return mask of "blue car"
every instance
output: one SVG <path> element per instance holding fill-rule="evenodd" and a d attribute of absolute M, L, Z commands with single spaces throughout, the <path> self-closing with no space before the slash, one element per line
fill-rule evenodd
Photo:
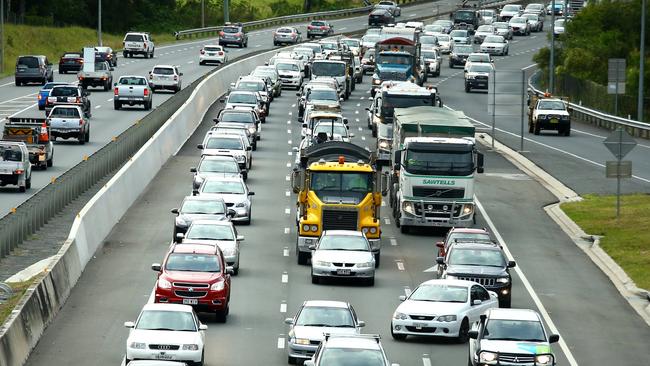
<path fill-rule="evenodd" d="M 63 82 L 47 82 L 42 88 L 39 92 L 37 97 L 38 99 L 38 106 L 39 110 L 44 110 L 47 97 L 48 97 L 50 91 L 54 86 L 61 85 L 66 85 L 69 83 Z"/>

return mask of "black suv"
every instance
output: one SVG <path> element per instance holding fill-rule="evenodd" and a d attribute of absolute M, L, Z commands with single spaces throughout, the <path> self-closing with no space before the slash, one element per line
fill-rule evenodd
<path fill-rule="evenodd" d="M 509 270 L 517 265 L 514 261 L 508 261 L 501 247 L 495 243 L 484 242 L 470 243 L 458 242 L 452 244 L 449 248 L 445 257 L 437 257 L 437 264 L 442 267 L 442 278 L 456 279 L 473 281 L 482 285 L 488 290 L 496 292 L 499 297 L 499 307 L 510 307 L 511 301 L 512 280 Z"/>
<path fill-rule="evenodd" d="M 248 36 L 242 24 L 240 23 L 231 23 L 227 22 L 219 33 L 219 45 L 225 46 L 233 44 L 237 45 L 241 48 L 248 46 Z"/>
<path fill-rule="evenodd" d="M 449 62 L 449 68 L 453 68 L 457 65 L 464 66 L 469 55 L 474 52 L 472 45 L 463 45 L 457 44 L 459 45 L 454 45 L 454 50 L 450 53 Z"/>
<path fill-rule="evenodd" d="M 45 85 L 48 81 L 53 82 L 53 74 L 52 65 L 49 61 L 46 56 L 42 55 L 27 55 L 17 57 L 15 72 L 15 85 L 18 86 L 31 82 L 37 82 Z"/>

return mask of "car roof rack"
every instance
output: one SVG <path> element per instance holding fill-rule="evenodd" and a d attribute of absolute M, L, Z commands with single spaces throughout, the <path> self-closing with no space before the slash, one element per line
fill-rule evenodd
<path fill-rule="evenodd" d="M 378 334 L 349 334 L 333 333 L 325 332 L 327 333 L 323 333 L 326 341 L 333 335 L 335 336 L 339 336 L 349 338 L 360 338 L 371 339 L 375 339 L 377 343 L 380 343 L 380 338 L 382 337 Z"/>

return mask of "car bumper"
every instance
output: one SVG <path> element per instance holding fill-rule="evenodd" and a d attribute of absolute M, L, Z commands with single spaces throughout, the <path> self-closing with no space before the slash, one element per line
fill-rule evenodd
<path fill-rule="evenodd" d="M 59 64 L 59 68 L 58 66 L 59 71 L 65 71 L 63 72 L 73 71 L 77 71 L 77 72 L 82 70 L 82 65 L 71 65 Z"/>
<path fill-rule="evenodd" d="M 300 78 L 281 78 L 282 85 L 283 87 L 286 86 L 298 87 L 301 85 L 301 81 Z"/>
<path fill-rule="evenodd" d="M 404 320 L 398 319 L 393 319 L 391 322 L 391 328 L 393 333 L 398 334 L 418 336 L 456 337 L 458 336 L 460 325 L 460 321 L 448 322 L 444 322 L 421 320 L 416 320 L 408 319 Z"/>
<path fill-rule="evenodd" d="M 312 263 L 312 272 L 314 276 L 336 278 L 370 278 L 374 277 L 375 273 L 374 267 L 364 268 L 351 267 L 347 268 L 333 266 L 317 266 Z M 342 274 L 341 271 L 343 269 L 349 270 L 349 274 Z"/>
<path fill-rule="evenodd" d="M 318 346 L 317 344 L 303 345 L 297 344 L 293 342 L 289 341 L 287 349 L 288 356 L 296 358 L 305 359 L 310 359 L 314 354 Z"/>
<path fill-rule="evenodd" d="M 153 88 L 166 88 L 173 89 L 178 87 L 180 83 L 176 81 L 156 80 L 154 81 L 150 81 L 150 86 Z"/>
<path fill-rule="evenodd" d="M 140 97 L 124 97 L 116 96 L 118 97 L 114 97 L 114 101 L 131 105 L 148 103 L 149 99 L 148 98 Z"/>
<path fill-rule="evenodd" d="M 209 292 L 206 297 L 198 298 L 184 298 L 176 296 L 172 291 L 165 293 L 155 293 L 155 303 L 183 304 L 192 306 L 197 312 L 213 312 L 223 310 L 227 305 L 227 298 L 223 296 L 224 292 L 214 294 Z M 197 304 L 192 304 L 190 300 L 197 300 Z"/>
<path fill-rule="evenodd" d="M 148 51 L 143 49 L 129 49 L 127 48 L 122 51 L 131 54 L 143 54 L 143 55 L 148 53 Z"/>
<path fill-rule="evenodd" d="M 285 38 L 274 38 L 274 43 L 279 44 L 293 44 L 297 43 L 297 39 Z"/>
<path fill-rule="evenodd" d="M 31 74 L 17 74 L 15 75 L 15 79 L 16 81 L 27 82 L 42 82 L 45 78 L 45 76 L 40 74 L 33 74 L 29 73 Z"/>
<path fill-rule="evenodd" d="M 202 349 L 194 351 L 172 350 L 163 350 L 165 351 L 146 349 L 135 349 L 127 348 L 126 358 L 130 360 L 155 360 L 178 361 L 200 362 L 201 360 L 203 350 Z"/>
<path fill-rule="evenodd" d="M 470 79 L 465 81 L 465 83 L 473 89 L 488 89 L 488 80 L 480 80 Z"/>
<path fill-rule="evenodd" d="M 225 55 L 223 56 L 208 56 L 202 55 L 199 57 L 199 61 L 203 63 L 208 62 L 221 63 L 225 63 Z"/>
<path fill-rule="evenodd" d="M 465 65 L 466 63 L 466 58 L 450 58 L 450 63 L 454 65 Z"/>
<path fill-rule="evenodd" d="M 82 133 L 83 129 L 84 128 L 51 128 L 50 131 L 51 135 L 55 137 L 68 138 L 72 137 L 76 138 L 77 137 Z"/>
<path fill-rule="evenodd" d="M 242 39 L 219 39 L 219 45 L 222 45 L 235 44 L 239 45 L 244 43 L 244 40 Z"/>
<path fill-rule="evenodd" d="M 236 215 L 230 219 L 233 222 L 240 222 L 249 221 L 250 219 L 250 209 L 248 208 L 239 208 L 227 207 L 233 209 L 236 211 Z"/>
<path fill-rule="evenodd" d="M 473 203 L 463 202 L 422 202 L 422 208 L 417 207 L 415 211 L 423 211 L 424 205 L 433 205 L 433 209 L 428 209 L 423 212 L 409 213 L 401 210 L 401 215 L 399 220 L 400 225 L 415 226 L 442 227 L 469 227 L 473 225 L 474 206 Z M 465 206 L 471 206 L 471 212 L 461 215 Z M 408 201 L 418 205 L 421 201 Z"/>
<path fill-rule="evenodd" d="M 504 49 L 488 48 L 483 48 L 479 51 L 483 53 L 494 54 L 502 54 L 505 52 Z"/>

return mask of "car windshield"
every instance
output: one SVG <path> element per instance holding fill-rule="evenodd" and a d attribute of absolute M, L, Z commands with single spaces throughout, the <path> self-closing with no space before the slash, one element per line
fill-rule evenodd
<path fill-rule="evenodd" d="M 470 21 L 474 19 L 475 15 L 476 14 L 472 11 L 456 11 L 458 12 L 454 13 L 454 19 L 465 20 Z"/>
<path fill-rule="evenodd" d="M 202 160 L 198 168 L 198 172 L 214 172 L 235 173 L 239 172 L 238 164 L 233 160 L 214 160 L 206 159 Z"/>
<path fill-rule="evenodd" d="M 345 75 L 345 64 L 341 62 L 315 62 L 312 66 L 312 74 L 320 76 L 341 76 Z"/>
<path fill-rule="evenodd" d="M 235 240 L 234 234 L 231 225 L 199 224 L 195 224 L 191 225 L 186 234 L 185 238 L 190 239 L 201 240 L 199 239 L 208 240 Z"/>
<path fill-rule="evenodd" d="M 253 123 L 254 121 L 253 115 L 250 113 L 231 112 L 233 113 L 223 113 L 220 118 L 219 120 L 222 122 L 242 122 Z"/>
<path fill-rule="evenodd" d="M 360 46 L 360 42 L 358 40 L 354 39 L 343 39 L 342 38 L 341 43 L 348 45 L 350 47 L 355 48 Z"/>
<path fill-rule="evenodd" d="M 204 49 L 204 51 L 209 52 L 217 52 L 222 51 L 222 49 L 221 47 L 213 46 L 205 46 Z"/>
<path fill-rule="evenodd" d="M 489 25 L 481 25 L 477 30 L 477 31 L 482 32 L 493 32 L 493 27 Z"/>
<path fill-rule="evenodd" d="M 104 71 L 109 70 L 109 68 L 106 62 L 96 62 L 94 65 L 94 70 L 97 71 Z"/>
<path fill-rule="evenodd" d="M 308 95 L 307 100 L 311 101 L 312 100 L 325 100 L 338 101 L 338 96 L 336 91 L 334 90 L 318 90 L 312 89 Z"/>
<path fill-rule="evenodd" d="M 363 236 L 355 235 L 326 235 L 320 238 L 318 245 L 318 250 L 338 250 L 361 251 L 369 251 L 370 249 L 368 242 Z"/>
<path fill-rule="evenodd" d="M 502 268 L 506 266 L 504 257 L 500 250 L 495 249 L 461 248 L 453 248 L 449 256 L 448 261 L 450 265 L 484 266 L 495 267 L 500 267 Z"/>
<path fill-rule="evenodd" d="M 63 55 L 63 58 L 80 58 L 82 57 L 81 54 L 77 53 L 67 53 Z"/>
<path fill-rule="evenodd" d="M 497 36 L 489 36 L 484 39 L 484 43 L 505 43 L 505 41 L 503 37 Z"/>
<path fill-rule="evenodd" d="M 454 48 L 454 52 L 458 54 L 468 54 L 474 51 L 472 46 L 456 45 Z"/>
<path fill-rule="evenodd" d="M 263 91 L 265 86 L 264 82 L 254 82 L 256 81 L 250 82 L 242 81 L 237 84 L 237 89 L 247 90 L 256 91 Z"/>
<path fill-rule="evenodd" d="M 231 93 L 228 98 L 228 103 L 254 104 L 257 104 L 257 98 L 255 94 L 251 93 Z"/>
<path fill-rule="evenodd" d="M 313 134 L 317 135 L 320 133 L 325 133 L 329 136 L 331 136 L 333 130 L 333 134 L 345 137 L 347 137 L 348 133 L 347 128 L 343 125 L 334 124 L 330 123 L 319 123 L 315 128 Z"/>
<path fill-rule="evenodd" d="M 440 25 L 444 27 L 448 27 L 452 25 L 453 23 L 452 21 L 448 20 L 438 20 L 434 21 L 433 25 Z"/>
<path fill-rule="evenodd" d="M 432 50 L 422 50 L 421 53 L 422 57 L 426 59 L 435 59 L 436 57 L 436 52 Z"/>
<path fill-rule="evenodd" d="M 517 18 L 512 18 L 510 22 L 511 23 L 517 24 L 521 24 L 526 23 L 527 19 L 522 17 L 515 17 Z"/>
<path fill-rule="evenodd" d="M 543 100 L 539 102 L 538 109 L 549 110 L 565 110 L 565 107 L 564 102 L 558 101 L 553 101 Z"/>
<path fill-rule="evenodd" d="M 420 43 L 423 44 L 437 44 L 438 40 L 436 36 L 421 36 L 420 39 Z"/>
<path fill-rule="evenodd" d="M 566 24 L 565 23 L 564 19 L 560 19 L 555 21 L 555 26 L 562 27 Z"/>
<path fill-rule="evenodd" d="M 243 184 L 238 181 L 228 181 L 212 180 L 208 180 L 204 185 L 202 192 L 205 193 L 210 193 L 233 194 L 244 194 L 245 190 Z"/>
<path fill-rule="evenodd" d="M 304 306 L 300 312 L 296 320 L 295 326 L 305 326 L 328 327 L 354 328 L 355 324 L 350 310 L 346 308 L 311 306 Z"/>
<path fill-rule="evenodd" d="M 412 57 L 409 53 L 409 55 L 390 54 L 386 54 L 382 52 L 377 59 L 376 62 L 380 64 L 390 64 L 407 65 L 411 64 Z"/>
<path fill-rule="evenodd" d="M 147 85 L 146 79 L 139 77 L 124 77 L 120 78 L 119 83 L 121 85 L 129 85 L 142 86 Z"/>
<path fill-rule="evenodd" d="M 472 64 L 474 65 L 471 65 L 468 71 L 470 72 L 489 73 L 492 71 L 492 67 L 488 65 L 476 64 Z"/>
<path fill-rule="evenodd" d="M 97 52 L 106 53 L 110 53 L 111 51 L 112 50 L 108 47 L 95 47 L 95 49 Z"/>
<path fill-rule="evenodd" d="M 485 9 L 487 10 L 480 10 L 479 12 L 482 16 L 487 17 L 492 17 L 494 16 L 494 12 L 493 10 L 489 10 Z"/>
<path fill-rule="evenodd" d="M 546 340 L 545 334 L 541 323 L 537 321 L 517 320 L 491 319 L 487 322 L 482 339 L 495 340 L 509 340 L 516 341 L 539 342 L 545 342 Z"/>
<path fill-rule="evenodd" d="M 225 214 L 225 206 L 223 202 L 214 200 L 201 200 L 191 199 L 183 202 L 180 212 L 184 214 Z"/>
<path fill-rule="evenodd" d="M 239 150 L 243 150 L 243 146 L 242 141 L 238 138 L 214 137 L 216 138 L 209 138 L 204 148 L 209 149 L 218 149 Z"/>
<path fill-rule="evenodd" d="M 337 50 L 338 48 L 338 44 L 334 43 L 326 42 L 322 42 L 324 43 L 321 43 L 322 48 L 326 50 Z"/>
<path fill-rule="evenodd" d="M 78 96 L 78 91 L 77 87 L 53 87 L 50 93 L 50 96 L 75 97 Z"/>
<path fill-rule="evenodd" d="M 467 302 L 468 291 L 467 287 L 461 286 L 451 286 L 444 284 L 436 284 L 434 285 L 421 285 L 417 287 L 409 297 L 409 300 L 419 301 L 442 302 L 452 302 L 463 303 Z"/>
<path fill-rule="evenodd" d="M 449 234 L 448 240 L 447 238 L 448 243 L 468 241 L 472 242 L 477 241 L 492 242 L 491 238 L 489 234 L 481 233 L 465 233 L 460 232 L 456 233 Z"/>
<path fill-rule="evenodd" d="M 359 203 L 373 188 L 373 178 L 372 173 L 351 173 L 329 172 L 311 172 L 311 183 L 310 187 L 323 202 L 352 203 Z"/>
<path fill-rule="evenodd" d="M 77 108 L 73 108 L 55 107 L 51 112 L 49 116 L 51 118 L 79 118 L 80 116 L 79 112 Z"/>
<path fill-rule="evenodd" d="M 146 310 L 141 313 L 141 314 L 134 329 L 147 330 L 157 330 L 180 331 L 197 331 L 197 326 L 194 318 L 191 312 L 181 311 Z"/>
<path fill-rule="evenodd" d="M 468 33 L 466 30 L 454 30 L 450 32 L 450 36 L 453 37 L 467 37 Z"/>
<path fill-rule="evenodd" d="M 280 28 L 276 30 L 276 33 L 293 33 L 293 30 L 289 28 Z"/>
<path fill-rule="evenodd" d="M 216 273 L 220 272 L 220 267 L 217 255 L 189 253 L 173 253 L 168 256 L 165 266 L 165 270 L 170 271 L 205 272 Z"/>
<path fill-rule="evenodd" d="M 159 67 L 155 67 L 152 72 L 153 74 L 164 75 L 172 75 L 174 74 L 174 70 L 171 68 Z"/>
<path fill-rule="evenodd" d="M 283 71 L 300 71 L 298 65 L 289 63 L 280 63 L 276 64 L 276 66 L 277 69 Z"/>
<path fill-rule="evenodd" d="M 335 348 L 327 347 L 322 350 L 320 359 L 319 360 L 319 366 L 339 366 L 343 365 L 368 366 L 385 366 L 386 362 L 381 351 L 377 349 L 349 348 Z"/>
<path fill-rule="evenodd" d="M 310 25 L 315 26 L 325 26 L 326 24 L 324 22 L 320 21 L 312 21 L 310 24 Z"/>
<path fill-rule="evenodd" d="M 519 11 L 519 6 L 517 5 L 505 5 L 502 10 L 505 11 L 511 11 L 509 12 L 516 11 L 514 12 Z"/>
<path fill-rule="evenodd" d="M 490 59 L 489 55 L 485 54 L 473 54 L 469 56 L 468 57 L 467 61 L 474 62 L 490 62 Z"/>

